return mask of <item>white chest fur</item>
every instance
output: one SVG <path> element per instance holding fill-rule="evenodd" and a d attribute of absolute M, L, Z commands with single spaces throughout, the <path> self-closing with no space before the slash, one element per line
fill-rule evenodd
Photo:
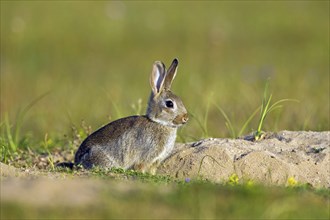
<path fill-rule="evenodd" d="M 172 129 L 174 130 L 170 132 L 169 138 L 165 144 L 163 149 L 157 157 L 153 159 L 153 163 L 157 161 L 160 162 L 167 158 L 170 154 L 173 149 L 175 143 L 176 137 L 176 135 L 177 129 Z"/>

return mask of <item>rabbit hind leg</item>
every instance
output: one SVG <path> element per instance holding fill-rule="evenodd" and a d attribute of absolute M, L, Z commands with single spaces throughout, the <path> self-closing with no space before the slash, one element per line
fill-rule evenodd
<path fill-rule="evenodd" d="M 120 167 L 118 163 L 115 160 L 115 159 L 110 156 L 108 152 L 106 152 L 100 147 L 94 147 L 90 152 L 86 161 L 90 166 L 95 166 L 103 168 L 107 168 Z"/>

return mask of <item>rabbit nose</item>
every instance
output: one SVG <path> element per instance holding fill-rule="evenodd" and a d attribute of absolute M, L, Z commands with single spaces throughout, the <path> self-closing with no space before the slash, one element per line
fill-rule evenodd
<path fill-rule="evenodd" d="M 185 124 L 189 119 L 188 115 L 186 112 L 182 117 L 182 123 Z"/>
<path fill-rule="evenodd" d="M 188 120 L 188 115 L 189 114 L 185 113 L 181 115 L 178 115 L 173 121 L 174 124 L 176 125 L 180 125 L 185 124 Z"/>

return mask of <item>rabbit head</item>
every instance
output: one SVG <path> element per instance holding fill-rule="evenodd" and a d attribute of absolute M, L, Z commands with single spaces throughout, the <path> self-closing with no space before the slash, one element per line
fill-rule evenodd
<path fill-rule="evenodd" d="M 150 76 L 150 83 L 152 90 L 149 100 L 147 111 L 147 117 L 153 121 L 159 123 L 163 125 L 172 127 L 176 128 L 184 124 L 188 121 L 188 116 L 187 111 L 181 99 L 170 91 L 171 85 L 176 75 L 177 71 L 178 64 L 178 60 L 174 59 L 171 65 L 167 71 L 164 64 L 160 61 L 156 61 L 153 65 L 152 72 Z"/>

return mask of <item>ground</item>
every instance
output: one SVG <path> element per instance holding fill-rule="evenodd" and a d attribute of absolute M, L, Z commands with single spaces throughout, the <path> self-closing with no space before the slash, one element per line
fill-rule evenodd
<path fill-rule="evenodd" d="M 253 218 L 280 218 L 299 217 L 322 218 L 326 219 L 329 215 L 330 161 L 329 132 L 301 132 L 284 131 L 276 133 L 267 133 L 261 141 L 251 141 L 249 137 L 234 139 L 223 139 L 211 138 L 192 143 L 182 144 L 177 144 L 175 152 L 164 163 L 158 171 L 159 176 L 144 175 L 133 172 L 124 173 L 118 172 L 76 170 L 70 171 L 40 169 L 36 168 L 17 168 L 1 163 L 1 196 L 2 218 L 31 218 L 42 217 L 67 218 L 94 217 L 109 218 L 113 217 L 130 218 L 144 218 L 148 217 L 161 218 L 216 218 L 220 217 L 231 218 L 240 218 L 246 216 Z M 291 191 L 286 188 L 273 188 L 274 184 L 288 187 L 301 186 L 307 187 L 313 191 Z M 320 195 L 315 192 L 320 190 L 324 192 Z M 231 187 L 236 184 L 236 188 Z"/>

